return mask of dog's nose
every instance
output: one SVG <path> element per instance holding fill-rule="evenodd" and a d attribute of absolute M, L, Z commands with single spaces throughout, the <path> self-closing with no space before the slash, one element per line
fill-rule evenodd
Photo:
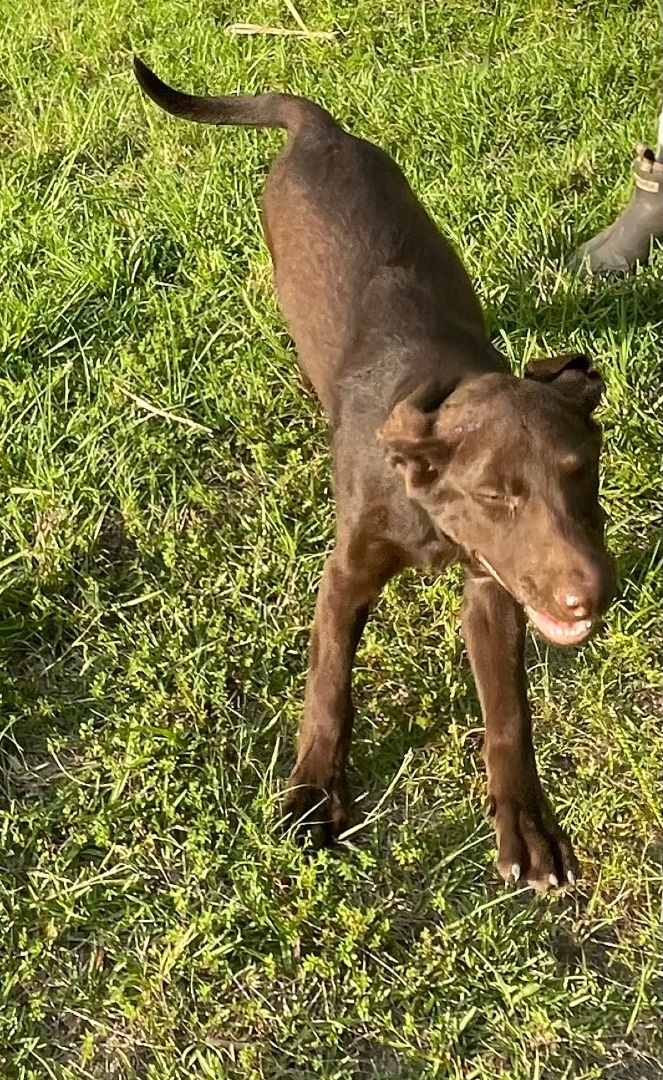
<path fill-rule="evenodd" d="M 583 588 L 575 584 L 573 587 L 563 586 L 555 592 L 555 600 L 561 610 L 566 612 L 575 619 L 585 619 L 592 615 L 596 607 L 596 598 L 591 587 Z"/>
<path fill-rule="evenodd" d="M 577 593 L 567 593 L 563 598 L 563 606 L 569 609 L 573 615 L 580 619 L 586 617 L 589 613 L 587 605 Z"/>
<path fill-rule="evenodd" d="M 554 599 L 560 615 L 570 620 L 582 620 L 591 619 L 605 611 L 614 593 L 615 588 L 614 567 L 607 555 L 604 559 L 587 560 L 575 565 L 567 566 L 559 575 L 554 593 Z"/>

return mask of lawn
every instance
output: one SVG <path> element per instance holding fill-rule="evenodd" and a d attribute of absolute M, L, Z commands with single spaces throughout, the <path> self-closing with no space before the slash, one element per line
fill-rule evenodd
<path fill-rule="evenodd" d="M 657 736 L 661 637 L 658 553 L 661 260 L 625 282 L 582 284 L 562 266 L 574 244 L 608 222 L 629 195 L 633 144 L 655 138 L 659 87 L 659 13 L 654 0 L 339 1 L 223 3 L 200 0 L 4 0 L 0 54 L 0 694 L 0 1076 L 2 1080 L 176 1078 L 541 1080 L 659 1078 L 660 753 Z M 313 401 L 302 393 L 293 350 L 274 301 L 257 209 L 261 186 L 282 134 L 196 127 L 169 118 L 141 98 L 130 69 L 133 49 L 176 86 L 203 92 L 293 90 L 318 99 L 349 127 L 393 153 L 430 212 L 462 250 L 496 342 L 518 370 L 529 357 L 573 347 L 595 356 L 607 383 L 602 489 L 621 590 L 601 633 L 583 649 L 563 654 L 530 638 L 528 660 L 542 778 L 583 863 L 578 891 L 540 898 L 504 889 L 493 871 L 493 836 L 484 816 L 479 708 L 458 631 L 459 579 L 411 572 L 389 586 L 367 629 L 357 666 L 357 722 L 351 773 L 355 834 L 335 850 L 310 857 L 279 829 L 280 802 L 303 698 L 306 646 L 317 583 L 333 530 L 327 431 Z M 334 37 L 244 36 L 227 30 L 238 21 L 297 30 L 297 12 L 308 28 Z"/>

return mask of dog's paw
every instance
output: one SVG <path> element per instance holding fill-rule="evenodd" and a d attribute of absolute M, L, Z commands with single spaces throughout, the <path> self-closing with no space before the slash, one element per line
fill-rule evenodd
<path fill-rule="evenodd" d="M 288 781 L 288 788 L 284 800 L 285 825 L 287 829 L 294 828 L 297 838 L 311 843 L 316 848 L 328 846 L 347 828 L 347 790 L 344 776 L 329 776 L 323 780 L 295 768 Z"/>
<path fill-rule="evenodd" d="M 560 827 L 544 799 L 524 801 L 516 796 L 506 799 L 489 798 L 489 812 L 492 816 L 497 839 L 497 870 L 507 884 L 526 885 L 538 892 L 575 885 L 579 873 L 578 863 L 568 837 Z"/>

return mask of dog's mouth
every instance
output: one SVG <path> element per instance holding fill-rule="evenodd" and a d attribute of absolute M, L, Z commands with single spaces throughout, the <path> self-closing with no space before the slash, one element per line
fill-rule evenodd
<path fill-rule="evenodd" d="M 567 621 L 555 618 L 525 603 L 513 594 L 485 557 L 476 552 L 474 557 L 502 587 L 522 605 L 531 623 L 547 640 L 556 645 L 565 646 L 570 646 L 579 644 L 589 636 L 595 624 L 594 619 L 587 619 Z"/>
<path fill-rule="evenodd" d="M 588 637 L 594 625 L 594 620 L 590 619 L 567 621 L 554 618 L 527 605 L 524 605 L 525 612 L 532 623 L 545 638 L 556 645 L 575 645 L 580 643 Z"/>

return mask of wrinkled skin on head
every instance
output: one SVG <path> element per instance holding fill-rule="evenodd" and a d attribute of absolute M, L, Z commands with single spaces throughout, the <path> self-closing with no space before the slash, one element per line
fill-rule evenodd
<path fill-rule="evenodd" d="M 502 372 L 485 374 L 462 381 L 443 401 L 433 385 L 426 385 L 397 405 L 379 433 L 393 467 L 403 476 L 408 495 L 423 506 L 439 530 L 461 547 L 471 560 L 496 578 L 523 605 L 536 628 L 556 644 L 576 644 L 590 633 L 597 616 L 608 606 L 614 587 L 612 566 L 604 545 L 603 514 L 598 499 L 599 429 L 591 417 L 603 390 L 603 382 L 584 356 L 567 356 L 531 363 L 523 380 Z"/>

